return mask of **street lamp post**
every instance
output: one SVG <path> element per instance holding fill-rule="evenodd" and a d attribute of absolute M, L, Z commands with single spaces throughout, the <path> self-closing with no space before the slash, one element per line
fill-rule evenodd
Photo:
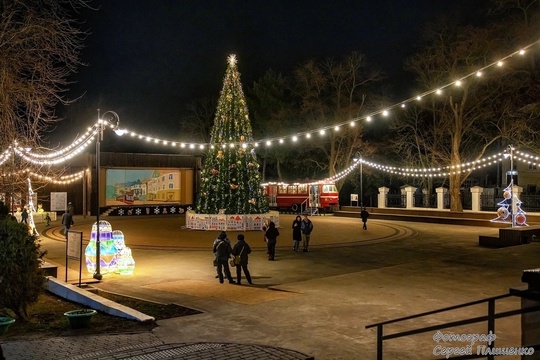
<path fill-rule="evenodd" d="M 101 269 L 100 228 L 100 144 L 103 139 L 103 132 L 105 125 L 109 126 L 120 136 L 122 132 L 119 128 L 120 119 L 117 113 L 113 111 L 108 111 L 103 114 L 103 120 L 100 116 L 100 111 L 98 108 L 98 118 L 97 129 L 98 131 L 96 139 L 96 195 L 97 199 L 96 203 L 97 207 L 96 216 L 96 268 L 93 277 L 98 280 L 102 279 Z M 105 116 L 109 116 L 109 119 Z"/>
<path fill-rule="evenodd" d="M 360 157 L 360 207 L 363 208 L 363 159 L 364 158 Z"/>
<path fill-rule="evenodd" d="M 353 158 L 353 161 L 358 162 L 359 162 L 360 166 L 360 198 L 359 202 L 360 208 L 363 208 L 363 159 L 361 155 L 358 155 L 358 158 Z"/>

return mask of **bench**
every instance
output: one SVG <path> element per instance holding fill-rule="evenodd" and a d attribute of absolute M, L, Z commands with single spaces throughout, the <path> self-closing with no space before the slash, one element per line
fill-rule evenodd
<path fill-rule="evenodd" d="M 515 227 L 503 228 L 499 229 L 499 237 L 487 236 L 479 236 L 479 245 L 488 247 L 499 248 L 519 245 L 526 244 L 532 242 L 536 238 L 540 238 L 540 226 L 531 226 L 527 227 Z"/>
<path fill-rule="evenodd" d="M 43 270 L 45 276 L 51 276 L 57 278 L 57 276 L 58 266 L 51 264 L 47 262 L 43 261 L 40 266 Z"/>

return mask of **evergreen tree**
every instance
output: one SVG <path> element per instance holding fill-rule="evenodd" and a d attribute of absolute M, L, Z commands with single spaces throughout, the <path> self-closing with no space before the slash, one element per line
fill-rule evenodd
<path fill-rule="evenodd" d="M 268 212 L 268 205 L 262 188 L 260 184 L 259 164 L 255 154 L 251 126 L 248 114 L 248 110 L 240 79 L 240 74 L 237 68 L 235 55 L 230 55 L 222 89 L 219 98 L 211 134 L 210 146 L 204 164 L 202 175 L 201 188 L 197 201 L 196 213 L 215 214 L 221 213 L 230 214 L 259 214 Z"/>

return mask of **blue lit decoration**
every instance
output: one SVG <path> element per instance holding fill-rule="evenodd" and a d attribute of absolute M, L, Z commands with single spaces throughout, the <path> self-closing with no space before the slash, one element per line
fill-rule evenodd
<path fill-rule="evenodd" d="M 116 247 L 111 224 L 106 221 L 100 220 L 99 223 L 100 247 L 100 269 L 103 274 L 114 272 L 117 267 L 117 263 L 118 251 Z M 96 257 L 97 241 L 96 240 L 97 226 L 95 222 L 92 227 L 90 240 L 85 250 L 86 262 L 87 269 L 89 273 L 94 273 L 96 269 Z"/>
<path fill-rule="evenodd" d="M 497 218 L 490 220 L 493 222 L 497 222 L 510 223 L 514 225 L 521 226 L 529 226 L 526 222 L 526 213 L 522 210 L 521 206 L 522 202 L 512 191 L 513 179 L 508 186 L 504 189 L 503 194 L 503 200 L 497 204 L 499 207 L 497 211 Z M 515 205 L 515 211 L 513 211 L 512 206 L 513 202 Z"/>
<path fill-rule="evenodd" d="M 117 267 L 116 272 L 122 275 L 132 275 L 134 270 L 135 264 L 130 248 L 125 246 L 124 235 L 122 231 L 118 230 L 113 230 L 113 236 L 114 242 L 118 252 L 117 257 Z"/>

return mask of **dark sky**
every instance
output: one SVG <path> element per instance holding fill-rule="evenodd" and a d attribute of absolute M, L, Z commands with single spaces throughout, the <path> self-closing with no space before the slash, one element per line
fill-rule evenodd
<path fill-rule="evenodd" d="M 139 132 L 146 132 L 170 139 L 178 133 L 178 118 L 189 100 L 199 97 L 218 97 L 230 53 L 237 54 L 244 89 L 249 86 L 270 68 L 288 75 L 297 65 L 309 59 L 339 58 L 356 50 L 367 56 L 368 61 L 382 68 L 388 75 L 388 86 L 403 89 L 403 60 L 412 53 L 424 26 L 441 15 L 460 11 L 459 4 L 474 3 L 474 0 L 362 0 L 308 1 L 212 0 L 93 0 L 92 5 L 100 10 L 83 12 L 90 35 L 86 41 L 82 60 L 88 64 L 73 77 L 77 82 L 68 95 L 72 97 L 84 96 L 76 103 L 58 113 L 67 117 L 57 130 L 63 132 L 73 131 L 72 139 L 80 129 L 97 121 L 97 109 L 117 111 L 123 125 Z"/>

